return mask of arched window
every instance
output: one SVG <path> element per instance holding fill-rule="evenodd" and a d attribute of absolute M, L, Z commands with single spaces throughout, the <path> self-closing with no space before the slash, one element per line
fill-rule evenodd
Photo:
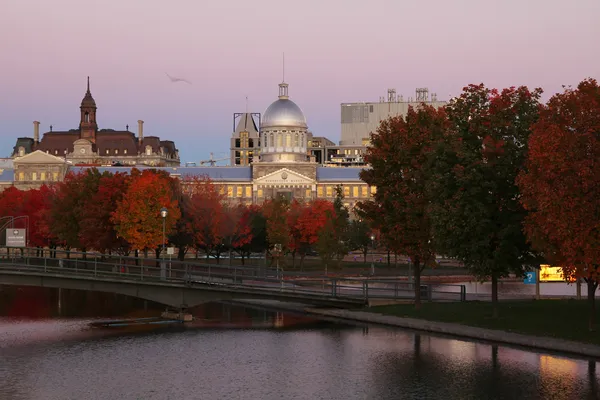
<path fill-rule="evenodd" d="M 25 148 L 21 146 L 18 149 L 18 153 L 20 157 L 24 156 L 25 154 Z"/>
<path fill-rule="evenodd" d="M 287 133 L 286 136 L 286 147 L 291 147 L 292 145 L 292 140 L 291 133 Z"/>
<path fill-rule="evenodd" d="M 270 134 L 270 138 L 269 145 L 270 147 L 274 147 L 275 145 L 274 138 L 274 134 L 272 131 Z"/>
<path fill-rule="evenodd" d="M 294 147 L 299 147 L 299 134 L 297 131 L 295 134 L 294 145 Z"/>
<path fill-rule="evenodd" d="M 283 145 L 283 135 L 281 132 L 277 134 L 277 147 L 282 147 Z"/>
<path fill-rule="evenodd" d="M 87 112 L 85 112 L 84 117 L 84 122 L 88 123 L 89 121 L 89 113 Z"/>
<path fill-rule="evenodd" d="M 145 149 L 146 155 L 150 156 L 151 154 L 152 156 L 152 147 L 153 146 L 147 145 Z"/>
<path fill-rule="evenodd" d="M 300 146 L 302 147 L 306 147 L 305 140 L 305 136 L 303 132 L 301 135 L 301 141 Z"/>

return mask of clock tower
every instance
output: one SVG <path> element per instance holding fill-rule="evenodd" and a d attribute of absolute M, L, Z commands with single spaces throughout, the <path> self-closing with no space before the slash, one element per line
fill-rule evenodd
<path fill-rule="evenodd" d="M 96 143 L 96 134 L 98 129 L 96 119 L 96 111 L 97 109 L 95 101 L 91 95 L 89 77 L 87 79 L 87 91 L 81 103 L 80 109 L 81 113 L 79 131 L 80 129 L 80 139 L 86 139 L 93 143 Z"/>

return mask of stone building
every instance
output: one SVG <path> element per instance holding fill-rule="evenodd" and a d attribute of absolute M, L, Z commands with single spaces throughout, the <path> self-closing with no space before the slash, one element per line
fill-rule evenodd
<path fill-rule="evenodd" d="M 34 121 L 33 137 L 24 137 L 18 138 L 12 154 L 13 158 L 22 157 L 33 152 L 38 151 L 68 160 L 74 164 L 119 165 L 179 166 L 180 162 L 178 151 L 173 141 L 161 139 L 155 136 L 144 136 L 142 119 L 138 121 L 138 136 L 129 131 L 129 125 L 125 130 L 99 129 L 96 103 L 90 91 L 90 85 L 88 76 L 87 89 L 80 106 L 80 120 L 78 128 L 65 131 L 54 131 L 51 126 L 49 131 L 40 136 L 40 122 Z"/>
<path fill-rule="evenodd" d="M 252 143 L 243 143 L 243 148 L 252 152 L 252 158 L 232 153 L 234 159 L 240 158 L 240 165 L 226 167 L 216 166 L 167 166 L 137 165 L 138 169 L 154 168 L 168 172 L 171 176 L 181 179 L 193 177 L 209 177 L 230 203 L 259 204 L 270 198 L 278 196 L 305 201 L 316 199 L 334 200 L 336 186 L 342 186 L 345 205 L 351 209 L 358 201 L 370 198 L 377 189 L 360 180 L 359 173 L 364 167 L 349 166 L 338 168 L 324 165 L 316 159 L 312 149 L 332 144 L 325 138 L 312 136 L 303 112 L 289 97 L 287 83 L 280 83 L 279 88 L 279 97 L 264 111 L 257 127 L 252 115 L 247 113 L 239 116 L 233 140 L 245 138 L 252 139 Z M 82 108 L 82 136 L 73 142 L 73 151 L 66 154 L 77 153 L 77 149 L 85 148 L 80 159 L 72 156 L 64 158 L 41 149 L 13 159 L 14 173 L 4 171 L 0 179 L 14 179 L 14 185 L 20 188 L 31 188 L 61 180 L 68 171 L 77 173 L 93 167 L 102 171 L 129 173 L 133 166 L 91 166 L 78 162 L 89 149 L 95 134 L 98 143 L 98 132 L 94 133 L 95 116 L 95 112 L 86 94 Z M 0 181 L 0 187 L 7 181 Z"/>

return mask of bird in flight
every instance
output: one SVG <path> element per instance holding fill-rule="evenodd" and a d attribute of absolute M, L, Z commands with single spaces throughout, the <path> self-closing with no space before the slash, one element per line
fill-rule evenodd
<path fill-rule="evenodd" d="M 180 82 L 184 82 L 190 84 L 191 84 L 191 82 L 185 79 L 181 78 L 173 77 L 166 73 L 166 74 L 171 81 L 173 83 Z"/>

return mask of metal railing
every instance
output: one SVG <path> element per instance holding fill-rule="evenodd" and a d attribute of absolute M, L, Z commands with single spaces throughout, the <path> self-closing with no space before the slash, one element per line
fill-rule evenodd
<path fill-rule="evenodd" d="M 189 262 L 183 262 L 178 260 L 141 258 L 60 251 L 56 250 L 56 257 L 42 257 L 39 249 L 31 248 L 17 249 L 13 248 L 8 251 L 0 251 L 0 270 L 84 279 L 116 280 L 133 283 L 138 282 L 175 285 L 197 288 L 211 286 L 234 290 L 243 290 L 300 294 L 343 299 L 354 299 L 358 300 L 383 299 L 408 300 L 414 299 L 415 283 L 397 280 L 325 277 L 288 278 L 274 269 L 263 267 L 218 265 Z M 451 285 L 421 284 L 421 299 L 425 301 L 465 301 L 466 293 L 464 285 Z"/>

